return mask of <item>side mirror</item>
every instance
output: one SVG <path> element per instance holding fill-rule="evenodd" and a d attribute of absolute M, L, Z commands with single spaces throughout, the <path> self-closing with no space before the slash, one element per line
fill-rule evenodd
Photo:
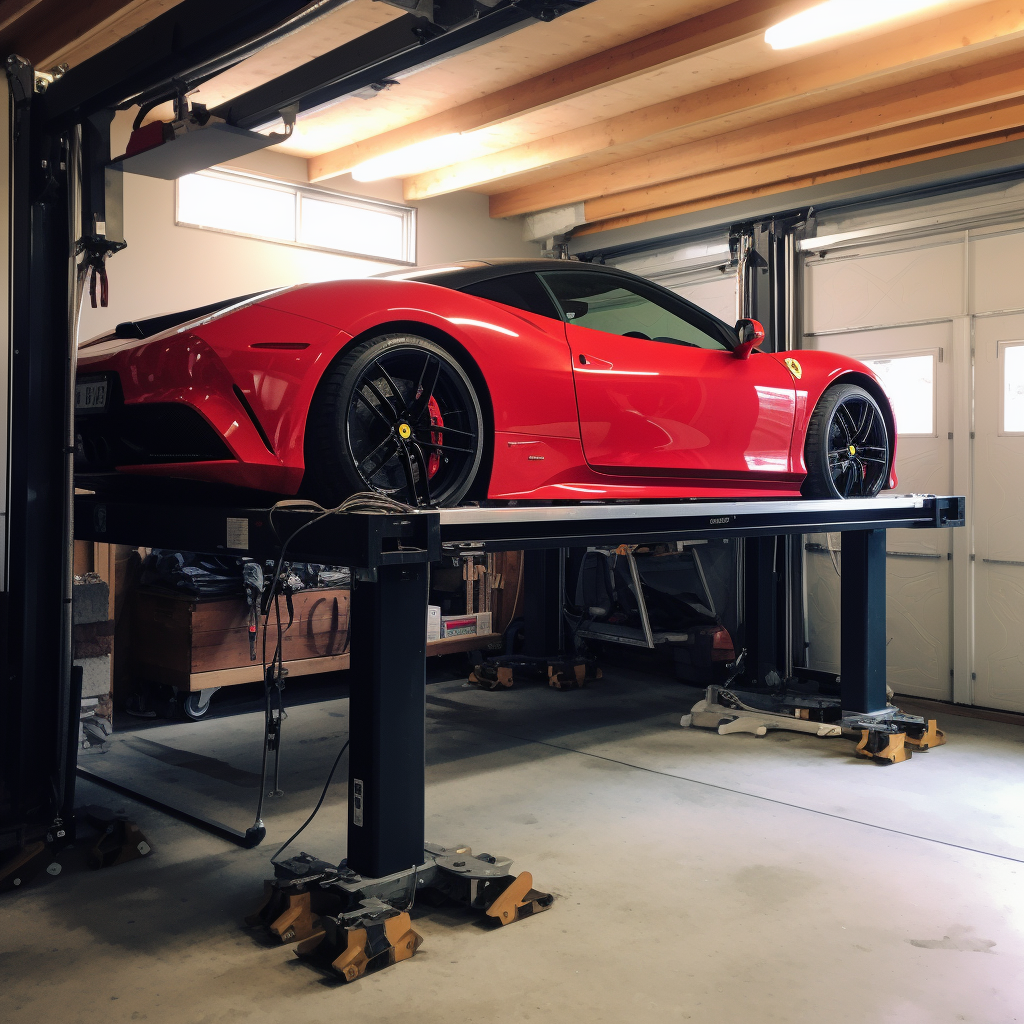
<path fill-rule="evenodd" d="M 743 317 L 736 322 L 735 327 L 740 345 L 732 351 L 735 357 L 741 359 L 747 359 L 752 351 L 760 347 L 765 338 L 765 330 L 759 321 Z"/>

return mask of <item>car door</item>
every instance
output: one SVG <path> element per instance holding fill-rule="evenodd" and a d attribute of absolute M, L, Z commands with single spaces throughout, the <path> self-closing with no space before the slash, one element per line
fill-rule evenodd
<path fill-rule="evenodd" d="M 643 282 L 596 271 L 557 270 L 540 274 L 563 312 L 571 355 L 583 445 L 587 462 L 598 470 L 659 472 L 707 478 L 767 478 L 789 472 L 796 392 L 791 375 L 774 357 L 754 352 L 748 359 L 735 358 L 726 340 L 728 328 L 689 304 Z"/>

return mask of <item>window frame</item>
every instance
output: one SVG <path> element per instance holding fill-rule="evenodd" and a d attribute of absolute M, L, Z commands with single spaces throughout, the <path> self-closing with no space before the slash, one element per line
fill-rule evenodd
<path fill-rule="evenodd" d="M 943 361 L 943 348 L 938 346 L 895 352 L 885 352 L 874 354 L 865 354 L 854 357 L 867 366 L 872 360 L 896 360 L 930 355 L 932 359 L 932 429 L 930 433 L 907 432 L 900 429 L 898 414 L 894 408 L 897 428 L 897 437 L 914 438 L 934 438 L 939 436 L 938 383 L 939 372 L 938 367 Z"/>
<path fill-rule="evenodd" d="M 1024 437 L 1024 431 L 1011 431 L 1005 429 L 1006 361 L 1004 355 L 1005 350 L 1011 348 L 1024 347 L 1024 339 L 1010 339 L 997 341 L 997 362 L 999 366 L 999 404 L 998 413 L 997 436 L 1014 437 Z"/>
<path fill-rule="evenodd" d="M 563 269 L 538 269 L 535 273 L 548 292 L 564 323 L 570 324 L 576 322 L 566 318 L 561 302 L 545 278 L 561 273 L 588 273 L 618 282 L 618 287 L 632 291 L 640 297 L 656 305 L 662 305 L 652 297 L 644 294 L 647 289 L 666 300 L 662 308 L 702 333 L 719 341 L 722 346 L 721 350 L 688 344 L 682 340 L 665 341 L 655 338 L 649 340 L 686 349 L 697 349 L 703 351 L 721 351 L 731 353 L 739 343 L 730 328 L 711 314 L 690 303 L 684 298 L 650 281 L 630 275 L 598 271 L 585 263 Z M 622 338 L 628 335 L 615 335 Z M 713 333 L 709 328 L 716 328 Z"/>
<path fill-rule="evenodd" d="M 208 231 L 281 245 L 322 252 L 397 266 L 416 266 L 417 225 L 416 208 L 396 203 L 281 180 L 254 173 L 219 167 L 215 167 L 197 172 L 195 176 L 255 184 L 292 194 L 295 211 L 295 239 L 288 239 L 199 224 L 181 218 L 180 178 L 175 181 L 175 226 Z M 353 250 L 324 246 L 300 241 L 303 197 L 359 209 L 385 209 L 402 212 L 404 258 L 387 257 Z"/>

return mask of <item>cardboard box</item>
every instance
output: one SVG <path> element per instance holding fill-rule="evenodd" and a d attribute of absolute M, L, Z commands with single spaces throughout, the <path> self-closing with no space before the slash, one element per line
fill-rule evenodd
<path fill-rule="evenodd" d="M 449 638 L 475 635 L 477 631 L 477 619 L 475 615 L 447 616 L 442 617 L 441 632 L 442 638 Z"/>
<path fill-rule="evenodd" d="M 441 637 L 442 627 L 441 610 L 440 606 L 427 605 L 426 636 L 427 641 L 439 640 Z"/>
<path fill-rule="evenodd" d="M 466 615 L 445 616 L 441 617 L 441 638 L 448 638 L 478 635 L 484 635 L 491 632 L 491 612 L 484 612 Z"/>

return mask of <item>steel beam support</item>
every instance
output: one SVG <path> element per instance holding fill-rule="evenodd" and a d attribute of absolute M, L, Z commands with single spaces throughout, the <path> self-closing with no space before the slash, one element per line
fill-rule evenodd
<path fill-rule="evenodd" d="M 322 16 L 338 4 L 327 2 L 311 4 L 309 0 L 220 0 L 212 4 L 206 0 L 185 0 L 68 72 L 49 87 L 42 99 L 42 116 L 68 127 L 107 107 L 123 108 L 162 95 L 172 96 L 177 88 L 194 86 L 249 56 L 288 33 L 308 23 L 307 10 L 312 17 Z"/>
<path fill-rule="evenodd" d="M 762 685 L 768 672 L 779 669 L 778 646 L 778 600 L 779 582 L 776 568 L 777 548 L 784 538 L 771 537 L 746 538 L 744 565 L 744 646 L 747 650 L 746 675 Z"/>
<path fill-rule="evenodd" d="M 372 31 L 213 109 L 212 113 L 239 127 L 258 128 L 277 122 L 281 110 L 298 102 L 300 113 L 307 113 L 371 86 L 384 87 L 384 83 L 425 67 L 513 30 L 532 19 L 530 13 L 516 6 L 504 6 L 456 28 L 444 32 L 424 18 L 409 14 Z"/>
<path fill-rule="evenodd" d="M 560 548 L 541 550 L 526 550 L 524 558 L 525 629 L 525 654 L 532 657 L 551 657 L 562 653 L 562 616 L 564 581 L 564 550 Z"/>
<path fill-rule="evenodd" d="M 886 565 L 885 548 L 886 530 L 876 530 L 845 532 L 842 537 L 841 622 L 841 703 L 844 713 L 869 713 L 886 709 Z"/>
<path fill-rule="evenodd" d="M 9 500 L 6 640 L 0 677 L 0 701 L 6 711 L 0 720 L 0 827 L 25 824 L 50 825 L 61 812 L 70 782 L 68 730 L 77 724 L 80 708 L 71 706 L 69 563 L 66 548 L 72 543 L 67 518 L 72 498 L 70 454 L 66 438 L 71 415 L 68 322 L 69 296 L 68 153 L 65 139 L 49 130 L 40 113 L 32 68 L 14 56 L 6 63 L 13 104 L 11 179 L 11 237 L 12 299 L 9 402 Z"/>
<path fill-rule="evenodd" d="M 351 652 L 349 796 L 347 867 L 365 877 L 379 878 L 420 865 L 424 851 L 425 736 L 425 671 L 428 566 L 423 562 L 414 565 L 380 567 L 372 581 L 358 579 L 351 596 L 351 633 L 356 639 Z"/>

